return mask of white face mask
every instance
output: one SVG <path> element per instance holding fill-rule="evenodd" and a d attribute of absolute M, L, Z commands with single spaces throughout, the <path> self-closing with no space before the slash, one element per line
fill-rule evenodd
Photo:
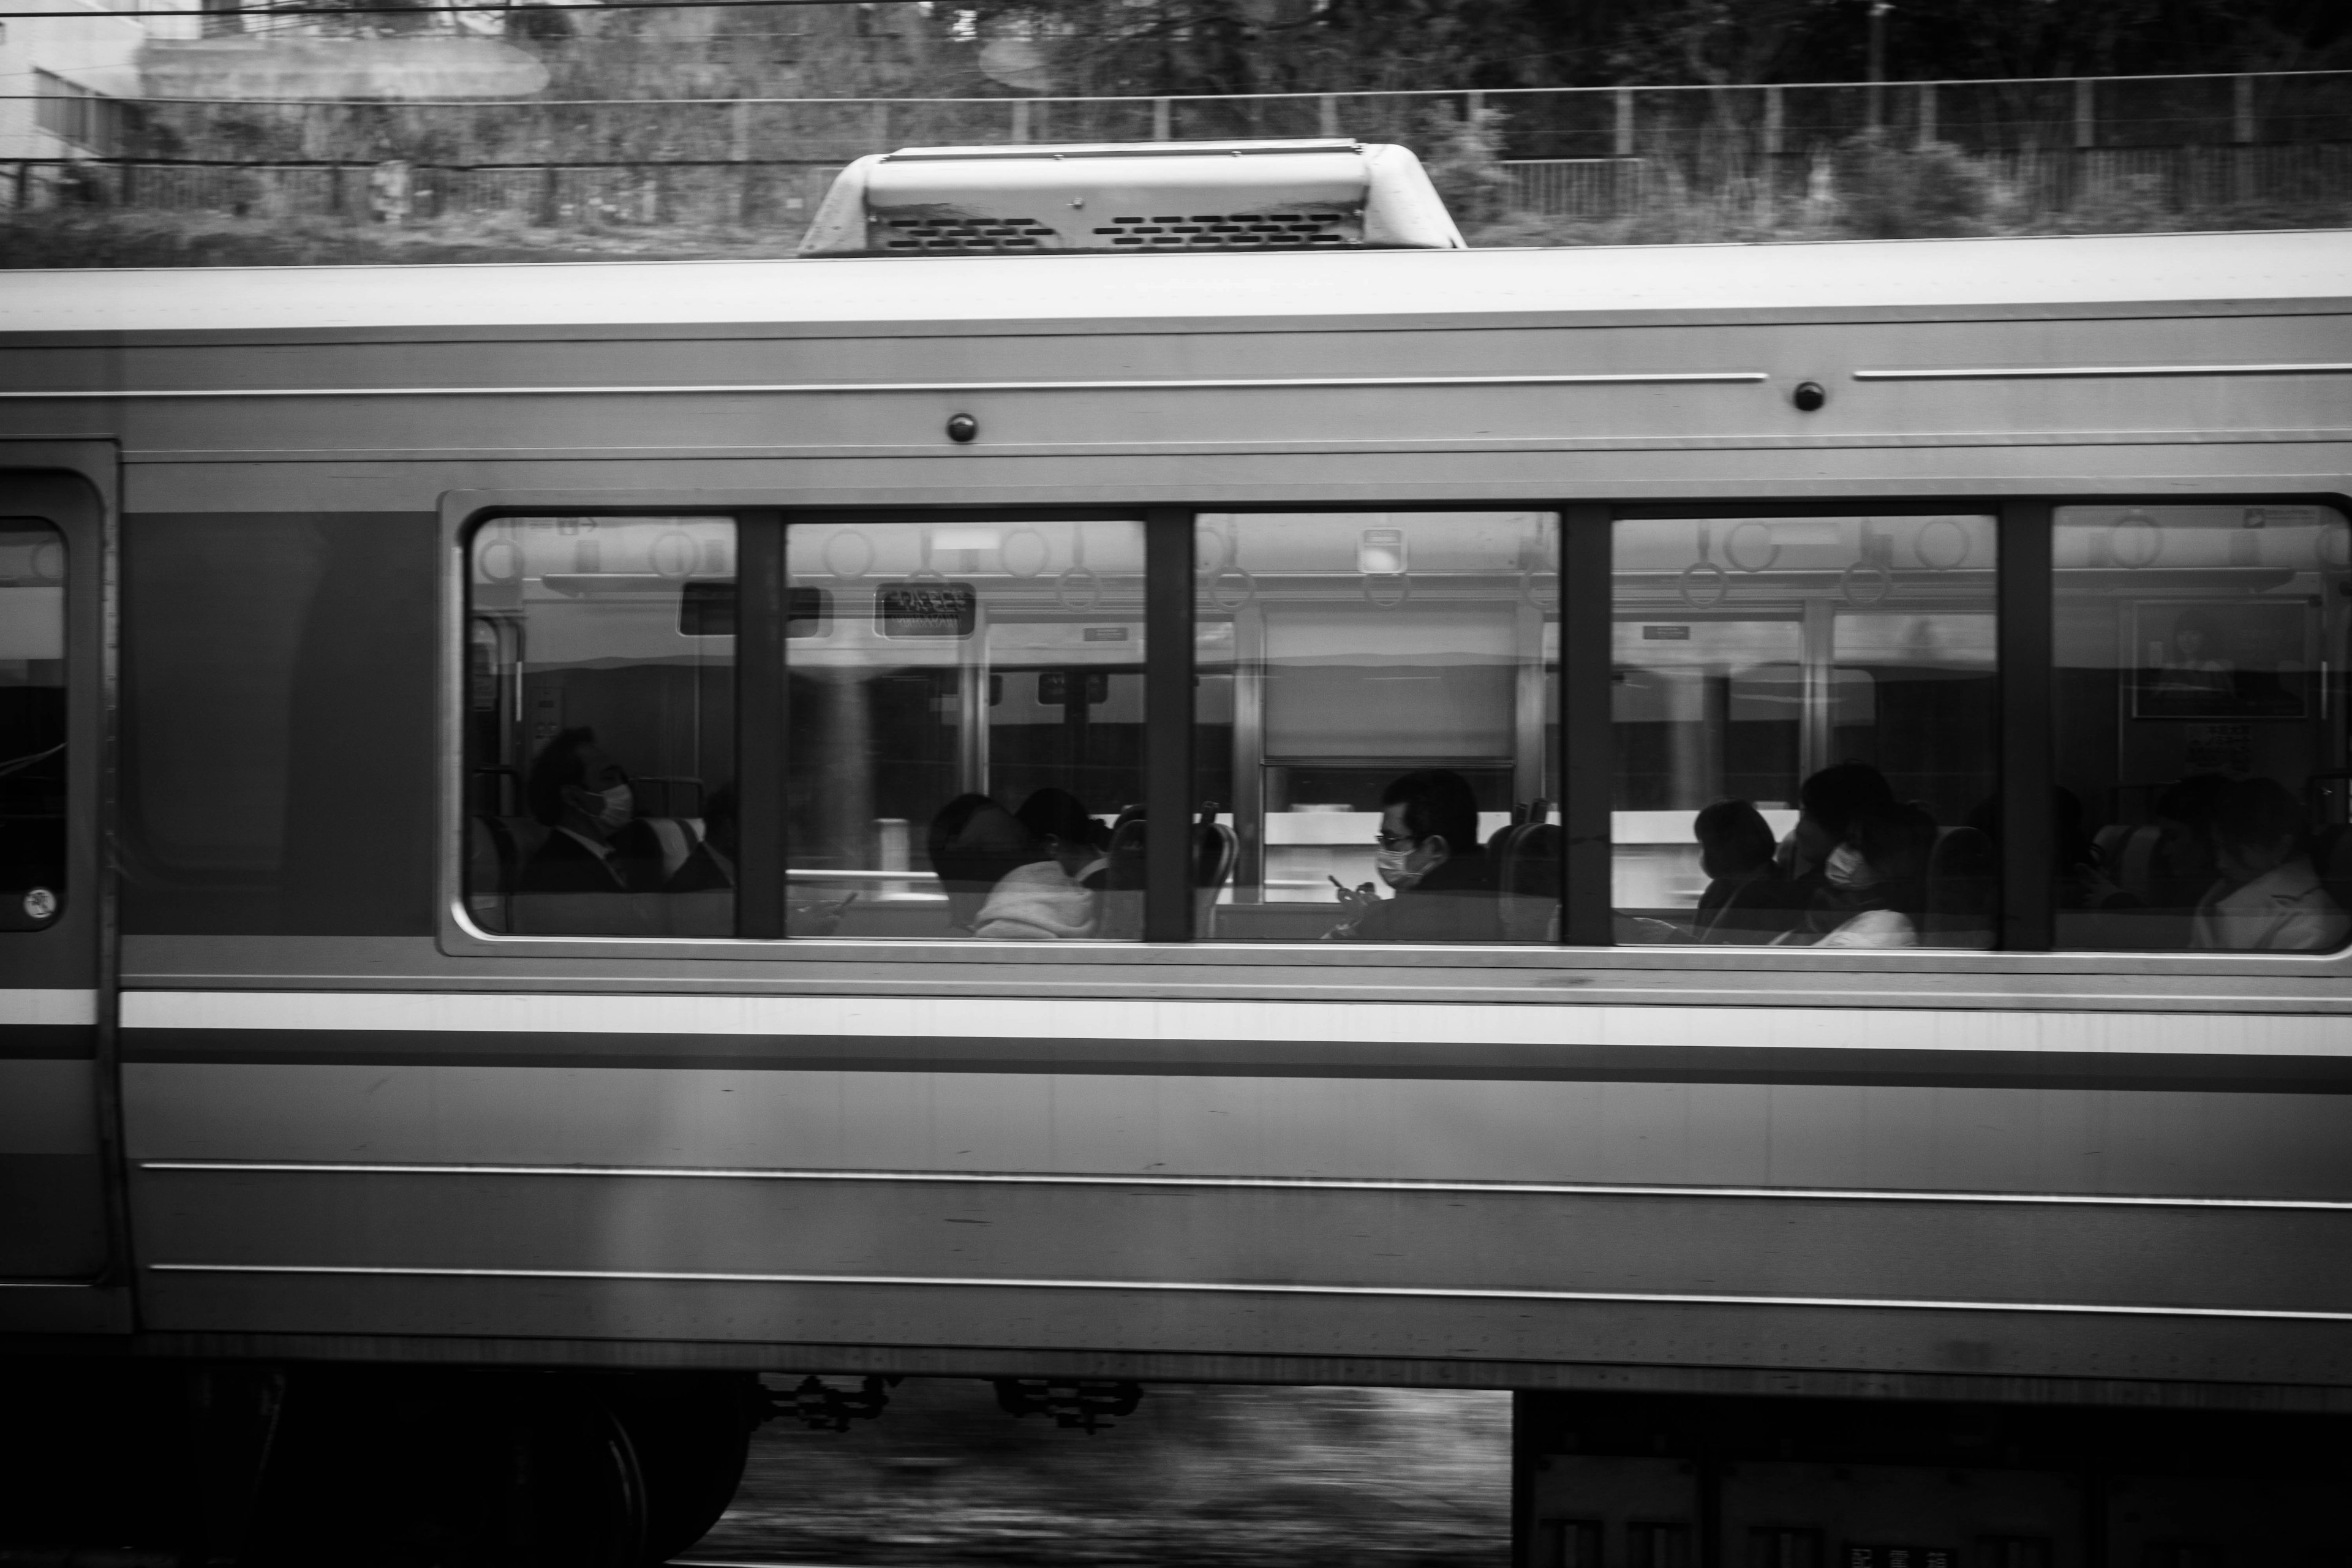
<path fill-rule="evenodd" d="M 1385 884 L 1393 889 L 1402 889 L 1419 879 L 1420 873 L 1408 869 L 1408 862 L 1413 851 L 1410 849 L 1382 849 L 1375 850 L 1374 869 Z"/>
<path fill-rule="evenodd" d="M 1850 844 L 1840 844 L 1830 855 L 1824 866 L 1824 877 L 1831 886 L 1851 890 L 1865 889 L 1878 880 L 1859 849 Z"/>
<path fill-rule="evenodd" d="M 574 808 L 590 816 L 606 832 L 615 830 L 631 820 L 634 815 L 634 795 L 632 787 L 625 782 L 599 792 L 578 789 L 574 791 Z M 593 800 L 599 804 L 592 811 L 586 803 Z"/>

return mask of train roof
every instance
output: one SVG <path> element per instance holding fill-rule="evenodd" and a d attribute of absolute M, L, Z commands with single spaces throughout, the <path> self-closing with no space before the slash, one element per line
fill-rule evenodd
<path fill-rule="evenodd" d="M 2337 300 L 2352 292 L 2352 230 L 1776 244 L 1275 254 L 867 258 L 720 261 L 9 271 L 0 288 L 0 334 L 389 331 L 916 323 L 984 323 L 1556 317 L 1874 310 L 1969 311 Z"/>

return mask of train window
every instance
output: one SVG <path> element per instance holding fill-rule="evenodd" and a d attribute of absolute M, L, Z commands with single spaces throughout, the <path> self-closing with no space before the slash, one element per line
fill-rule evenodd
<path fill-rule="evenodd" d="M 523 935 L 725 936 L 734 931 L 734 522 L 720 518 L 547 517 L 509 518 L 486 523 L 471 537 L 466 713 L 467 910 L 483 930 Z"/>
<path fill-rule="evenodd" d="M 2057 940 L 2063 947 L 2109 950 L 2336 950 L 2352 934 L 2352 865 L 2344 679 L 2352 592 L 2352 531 L 2340 512 L 2315 505 L 2062 506 L 2054 540 Z"/>
<path fill-rule="evenodd" d="M 793 933 L 1005 940 L 1136 939 L 1141 935 L 1143 858 L 1144 532 L 1138 521 L 793 522 L 788 531 L 789 871 Z"/>
<path fill-rule="evenodd" d="M 1612 542 L 1612 892 L 1618 942 L 1887 947 L 1991 945 L 1997 894 L 1995 523 L 1990 515 L 1620 520 Z"/>
<path fill-rule="evenodd" d="M 0 931 L 37 929 L 56 920 L 65 897 L 67 740 L 64 668 L 66 547 L 60 535 L 47 525 L 26 520 L 0 521 Z"/>
<path fill-rule="evenodd" d="M 1223 939 L 1479 942 L 1557 940 L 1562 840 L 1550 806 L 1558 798 L 1558 515 L 1545 511 L 1202 515 L 1198 521 L 1195 670 L 1200 806 L 1200 932 Z"/>

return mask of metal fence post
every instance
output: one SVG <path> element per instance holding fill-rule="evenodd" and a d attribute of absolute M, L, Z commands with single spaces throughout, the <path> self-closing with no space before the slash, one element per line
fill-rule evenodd
<path fill-rule="evenodd" d="M 1917 85 L 1917 126 L 1915 146 L 1920 149 L 1927 148 L 1937 140 L 1937 110 L 1936 85 L 1932 82 L 1922 82 Z"/>
<path fill-rule="evenodd" d="M 1632 89 L 1625 88 L 1613 89 L 1615 117 L 1614 155 L 1621 158 L 1633 156 L 1634 144 L 1634 102 Z"/>
<path fill-rule="evenodd" d="M 1318 94 L 1318 132 L 1324 138 L 1337 138 L 1339 134 L 1336 94 Z"/>
<path fill-rule="evenodd" d="M 1024 98 L 1015 98 L 1012 101 L 1010 141 L 1017 143 L 1029 142 L 1030 138 L 1030 101 Z"/>
<path fill-rule="evenodd" d="M 2095 89 L 2094 78 L 2076 78 L 2074 82 L 2074 144 L 2077 150 L 2086 150 L 2095 146 Z"/>
<path fill-rule="evenodd" d="M 1163 142 L 1172 140 L 1171 100 L 1164 96 L 1152 100 L 1152 140 Z"/>
<path fill-rule="evenodd" d="M 2252 143 L 2256 139 L 2256 123 L 2254 109 L 2253 77 L 2242 73 L 2233 78 L 2233 141 L 2241 145 Z"/>

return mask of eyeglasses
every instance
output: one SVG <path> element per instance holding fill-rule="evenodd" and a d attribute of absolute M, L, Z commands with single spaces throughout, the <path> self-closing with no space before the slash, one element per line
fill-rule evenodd
<path fill-rule="evenodd" d="M 1376 843 L 1381 849 L 1391 850 L 1414 847 L 1418 841 L 1417 837 L 1411 834 L 1393 834 L 1384 830 L 1376 834 Z"/>

